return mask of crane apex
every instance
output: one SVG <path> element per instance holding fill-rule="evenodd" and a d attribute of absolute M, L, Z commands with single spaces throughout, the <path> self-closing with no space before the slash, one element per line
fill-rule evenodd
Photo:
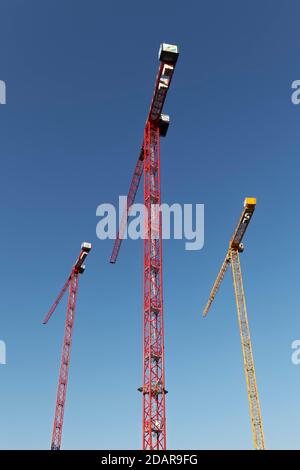
<path fill-rule="evenodd" d="M 257 202 L 257 199 L 253 197 L 246 197 L 244 201 L 244 207 L 251 206 L 255 206 Z"/>
<path fill-rule="evenodd" d="M 92 244 L 88 242 L 83 242 L 81 245 L 82 250 L 86 252 L 89 252 L 92 248 Z"/>
<path fill-rule="evenodd" d="M 161 62 L 176 64 L 179 54 L 179 50 L 177 45 L 174 45 L 163 43 L 160 45 L 158 57 Z"/>

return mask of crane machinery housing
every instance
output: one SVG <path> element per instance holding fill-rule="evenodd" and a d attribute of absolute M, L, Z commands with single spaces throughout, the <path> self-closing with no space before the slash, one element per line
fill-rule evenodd
<path fill-rule="evenodd" d="M 70 356 L 75 312 L 78 287 L 79 274 L 81 274 L 85 271 L 84 261 L 92 247 L 91 243 L 85 242 L 81 244 L 81 250 L 79 256 L 76 261 L 66 282 L 44 320 L 42 324 L 46 324 L 54 312 L 69 286 L 68 304 L 67 309 L 65 329 L 61 362 L 58 387 L 54 422 L 51 446 L 51 450 L 60 450 L 66 397 L 70 360 Z"/>
<path fill-rule="evenodd" d="M 250 411 L 252 429 L 254 440 L 254 445 L 257 450 L 265 450 L 265 445 L 262 420 L 258 392 L 250 334 L 243 283 L 239 254 L 245 250 L 242 241 L 254 212 L 256 205 L 256 198 L 246 198 L 244 202 L 244 208 L 229 244 L 229 248 L 226 254 L 225 258 L 210 294 L 209 299 L 205 307 L 203 315 L 205 318 L 208 313 L 218 291 L 229 265 L 231 265 L 238 317 L 246 380 Z"/>
<path fill-rule="evenodd" d="M 165 384 L 163 299 L 162 290 L 162 240 L 161 213 L 157 214 L 153 221 L 153 207 L 161 205 L 160 178 L 160 137 L 166 136 L 170 121 L 169 116 L 163 113 L 163 107 L 172 79 L 179 53 L 178 46 L 162 43 L 159 50 L 159 66 L 152 99 L 144 131 L 144 137 L 135 168 L 127 199 L 127 207 L 123 215 L 110 259 L 110 263 L 115 263 L 117 258 L 126 227 L 130 209 L 135 199 L 141 177 L 144 171 L 144 204 L 146 216 L 144 222 L 144 291 L 143 314 L 143 385 L 139 389 L 143 398 L 142 443 L 143 449 L 152 450 L 166 450 L 166 437 Z"/>

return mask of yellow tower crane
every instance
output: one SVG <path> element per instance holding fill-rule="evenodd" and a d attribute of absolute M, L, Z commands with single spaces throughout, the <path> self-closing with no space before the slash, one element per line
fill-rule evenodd
<path fill-rule="evenodd" d="M 244 208 L 238 224 L 230 241 L 228 250 L 224 261 L 211 291 L 208 302 L 204 310 L 203 316 L 206 317 L 226 272 L 229 265 L 231 265 L 238 317 L 243 356 L 250 410 L 252 428 L 254 439 L 254 445 L 256 450 L 264 450 L 265 446 L 262 419 L 259 401 L 252 349 L 250 337 L 245 298 L 239 253 L 243 252 L 244 248 L 242 241 L 255 209 L 256 205 L 256 198 L 246 198 L 244 202 Z"/>

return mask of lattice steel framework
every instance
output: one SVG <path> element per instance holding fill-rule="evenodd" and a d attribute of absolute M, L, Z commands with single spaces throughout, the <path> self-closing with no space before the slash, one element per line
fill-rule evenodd
<path fill-rule="evenodd" d="M 67 289 L 69 286 L 68 302 L 65 327 L 60 369 L 57 395 L 53 431 L 51 445 L 51 450 L 60 450 L 61 444 L 65 405 L 70 363 L 70 357 L 72 341 L 72 336 L 74 324 L 74 316 L 75 314 L 79 275 L 83 273 L 85 269 L 83 263 L 92 246 L 90 243 L 84 242 L 81 246 L 81 250 L 80 254 L 72 268 L 71 273 L 66 282 L 44 320 L 43 323 L 46 324 L 54 312 Z"/>
<path fill-rule="evenodd" d="M 119 229 L 113 249 L 112 254 L 110 260 L 111 263 L 115 263 L 118 255 L 124 234 L 126 229 L 128 216 L 130 212 L 131 207 L 134 202 L 139 185 L 141 177 L 143 172 L 144 164 L 143 157 L 144 159 L 143 147 L 141 151 L 136 164 L 133 176 L 127 198 L 127 206 L 125 212 L 123 213 Z"/>
<path fill-rule="evenodd" d="M 144 327 L 143 376 L 143 449 L 152 449 L 161 450 L 166 448 L 165 384 L 164 369 L 164 340 L 163 317 L 162 280 L 162 251 L 161 228 L 161 214 L 159 210 L 161 196 L 160 195 L 160 136 L 159 129 L 148 122 L 145 129 L 144 140 L 144 200 L 145 210 L 144 269 L 144 316 L 143 323 Z"/>
<path fill-rule="evenodd" d="M 228 266 L 231 265 L 234 287 L 238 317 L 243 357 L 244 368 L 246 379 L 252 429 L 254 441 L 254 445 L 257 450 L 265 450 L 265 445 L 261 413 L 252 350 L 245 298 L 239 253 L 243 251 L 244 247 L 242 241 L 254 212 L 256 205 L 256 198 L 246 198 L 244 204 L 244 208 L 229 244 L 229 248 L 223 263 L 210 293 L 209 299 L 204 309 L 203 316 L 205 317 L 209 311 L 226 273 Z"/>
<path fill-rule="evenodd" d="M 244 365 L 249 403 L 252 428 L 254 441 L 254 445 L 257 450 L 261 450 L 265 449 L 264 437 L 261 412 L 258 393 L 252 348 L 250 337 L 250 333 L 247 315 L 246 305 L 240 261 L 238 250 L 232 249 L 230 252 L 230 256 L 235 294 L 238 317 Z"/>
<path fill-rule="evenodd" d="M 152 98 L 144 132 L 144 137 L 135 168 L 128 195 L 126 209 L 121 220 L 119 231 L 115 241 L 110 260 L 112 264 L 116 262 L 127 224 L 127 220 L 138 189 L 142 174 L 144 171 L 144 201 L 146 214 L 144 232 L 144 292 L 143 315 L 143 385 L 138 389 L 143 395 L 142 440 L 142 448 L 146 450 L 166 450 L 166 421 L 165 398 L 164 355 L 164 336 L 162 286 L 162 253 L 161 216 L 158 207 L 161 201 L 160 192 L 160 137 L 166 136 L 170 121 L 169 116 L 163 113 L 164 104 L 172 79 L 179 54 L 178 46 L 162 43 L 159 50 L 159 66 Z"/>
<path fill-rule="evenodd" d="M 69 288 L 68 305 L 67 309 L 65 330 L 62 353 L 57 396 L 55 412 L 55 416 L 53 430 L 51 448 L 53 450 L 59 450 L 61 445 L 64 411 L 65 407 L 66 393 L 69 373 L 70 357 L 72 339 L 72 335 L 74 323 L 74 318 L 78 288 L 78 273 L 74 269 L 70 279 Z"/>

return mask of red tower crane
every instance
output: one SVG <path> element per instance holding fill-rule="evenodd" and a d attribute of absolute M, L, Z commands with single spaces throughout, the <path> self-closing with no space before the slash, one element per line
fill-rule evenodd
<path fill-rule="evenodd" d="M 138 389 L 142 392 L 143 400 L 142 445 L 144 450 L 166 450 L 166 427 L 165 394 L 164 343 L 163 299 L 162 290 L 162 237 L 161 214 L 157 209 L 161 204 L 160 181 L 160 136 L 166 136 L 169 124 L 169 116 L 162 114 L 163 106 L 168 92 L 175 68 L 179 53 L 177 45 L 161 44 L 159 52 L 160 63 L 153 96 L 144 132 L 144 137 L 127 198 L 127 207 L 123 215 L 111 257 L 110 262 L 115 264 L 125 231 L 130 210 L 135 198 L 143 171 L 144 171 L 144 205 L 145 209 L 144 232 L 144 294 L 143 327 L 143 386 Z"/>
<path fill-rule="evenodd" d="M 81 246 L 81 252 L 72 269 L 69 277 L 50 310 L 42 323 L 46 324 L 54 312 L 67 289 L 69 286 L 68 304 L 66 318 L 65 330 L 62 353 L 57 396 L 53 432 L 52 437 L 51 450 L 60 450 L 63 424 L 65 403 L 68 378 L 70 361 L 70 355 L 74 322 L 74 317 L 75 313 L 79 274 L 83 273 L 85 269 L 83 263 L 92 247 L 90 243 L 84 242 Z"/>

